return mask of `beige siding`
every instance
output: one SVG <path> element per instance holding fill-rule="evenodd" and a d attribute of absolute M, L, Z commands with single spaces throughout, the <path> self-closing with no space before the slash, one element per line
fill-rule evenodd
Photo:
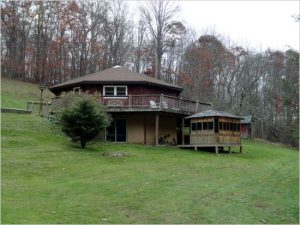
<path fill-rule="evenodd" d="M 145 138 L 146 133 L 146 144 L 155 144 L 155 113 L 130 113 L 126 114 L 115 116 L 115 118 L 119 118 L 126 119 L 127 125 L 127 143 L 133 143 L 144 144 Z M 159 133 L 158 138 L 165 135 L 170 134 L 170 136 L 166 141 L 172 142 L 174 137 L 177 144 L 176 117 L 171 116 L 159 115 Z"/>
<path fill-rule="evenodd" d="M 127 142 L 130 143 L 134 143 L 143 144 L 144 142 L 144 116 L 140 114 L 132 114 L 126 116 L 127 124 Z"/>
<path fill-rule="evenodd" d="M 146 144 L 155 144 L 155 115 L 154 113 L 152 114 L 146 114 Z"/>

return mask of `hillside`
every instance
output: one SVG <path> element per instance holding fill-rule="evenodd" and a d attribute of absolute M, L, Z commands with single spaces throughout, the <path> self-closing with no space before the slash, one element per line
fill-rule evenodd
<path fill-rule="evenodd" d="M 142 223 L 256 223 L 277 223 L 286 224 L 299 222 L 299 162 L 298 151 L 262 141 L 243 141 L 244 149 L 243 155 L 238 153 L 217 155 L 202 151 L 183 150 L 175 147 L 159 147 L 144 145 L 121 144 L 93 142 L 84 150 L 61 134 L 60 129 L 45 119 L 37 116 L 1 113 L 1 222 L 5 224 L 17 223 L 22 224 L 52 224 Z M 26 108 L 26 101 L 39 99 L 38 85 L 2 79 L 1 87 L 2 107 Z M 103 157 L 103 153 L 112 153 L 123 152 L 129 155 L 122 158 Z M 51 94 L 47 90 L 45 96 L 50 99 Z"/>
<path fill-rule="evenodd" d="M 40 99 L 40 94 L 39 85 L 37 84 L 29 83 L 21 81 L 6 79 L 8 78 L 1 78 L 1 107 L 11 108 L 24 109 L 26 108 L 27 101 L 39 101 Z M 49 101 L 52 99 L 50 98 L 54 96 L 47 88 L 43 93 L 43 97 L 44 101 Z"/>
<path fill-rule="evenodd" d="M 95 143 L 88 145 L 86 150 L 79 149 L 79 145 L 73 144 L 59 132 L 59 130 L 46 120 L 36 116 L 2 113 L 2 180 L 1 213 L 2 223 L 34 223 L 38 224 L 55 223 L 75 224 L 90 223 L 237 223 L 279 223 L 286 224 L 299 222 L 299 205 L 298 152 L 284 147 L 259 141 L 244 141 L 244 154 L 221 154 L 217 155 L 207 152 L 198 152 L 171 147 L 158 147 L 142 145 Z M 128 157 L 112 158 L 103 156 L 103 152 L 115 152 L 118 151 L 128 153 Z"/>

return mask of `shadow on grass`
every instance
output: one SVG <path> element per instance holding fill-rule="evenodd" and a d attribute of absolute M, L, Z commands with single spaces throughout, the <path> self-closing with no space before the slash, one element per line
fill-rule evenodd
<path fill-rule="evenodd" d="M 198 147 L 197 151 L 193 149 L 195 148 L 192 147 L 188 147 L 190 148 L 185 148 L 182 150 L 187 150 L 191 151 L 204 153 L 211 154 L 215 154 L 215 147 Z M 240 154 L 239 150 L 237 149 L 231 149 L 231 152 L 229 152 L 229 150 L 222 148 L 224 149 L 220 148 L 219 149 L 218 153 L 221 154 L 238 154 L 236 153 Z"/>
<path fill-rule="evenodd" d="M 87 143 L 85 148 L 81 148 L 80 143 L 78 142 L 69 142 L 67 145 L 71 151 L 77 152 L 100 153 L 118 151 L 127 151 L 129 146 L 126 144 L 117 144 L 105 142 L 97 141 L 92 141 Z"/>
<path fill-rule="evenodd" d="M 82 148 L 80 145 L 80 143 L 74 142 L 69 142 L 67 145 L 69 146 L 71 151 L 80 152 L 90 152 L 88 153 L 94 152 L 96 153 L 101 152 L 101 149 L 100 149 L 98 144 L 96 143 L 87 143 L 85 148 Z"/>

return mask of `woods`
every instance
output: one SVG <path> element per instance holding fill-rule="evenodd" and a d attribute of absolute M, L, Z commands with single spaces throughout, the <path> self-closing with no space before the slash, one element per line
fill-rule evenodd
<path fill-rule="evenodd" d="M 142 2 L 134 19 L 128 12 L 128 3 L 124 1 L 84 1 L 1 1 L 1 76 L 44 84 L 48 86 L 109 68 L 115 65 L 120 65 L 130 69 L 184 87 L 183 96 L 212 103 L 215 109 L 227 111 L 239 115 L 252 115 L 255 119 L 254 128 L 255 136 L 277 142 L 298 145 L 299 131 L 299 51 L 292 49 L 284 51 L 270 49 L 263 51 L 233 44 L 231 40 L 224 39 L 222 35 L 211 32 L 198 34 L 180 19 L 180 10 L 176 2 L 160 1 Z"/>

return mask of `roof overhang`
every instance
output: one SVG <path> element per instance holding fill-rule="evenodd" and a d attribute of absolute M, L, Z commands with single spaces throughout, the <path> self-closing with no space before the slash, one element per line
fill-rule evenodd
<path fill-rule="evenodd" d="M 60 91 L 65 89 L 79 86 L 84 85 L 105 85 L 109 84 L 114 85 L 120 85 L 137 84 L 151 86 L 164 88 L 180 92 L 184 89 L 183 88 L 175 86 L 170 86 L 158 84 L 153 83 L 145 81 L 79 81 L 79 82 L 68 84 L 63 84 L 65 85 L 60 84 L 49 87 L 49 90 L 52 92 Z"/>

